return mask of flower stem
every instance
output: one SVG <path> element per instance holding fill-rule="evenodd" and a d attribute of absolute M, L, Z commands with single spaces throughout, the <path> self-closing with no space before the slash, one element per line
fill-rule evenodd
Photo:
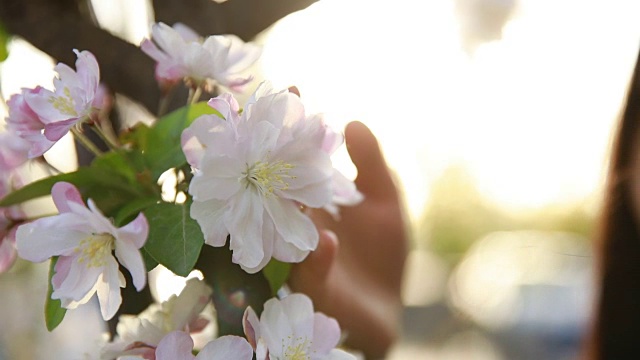
<path fill-rule="evenodd" d="M 198 87 L 194 87 L 190 88 L 189 93 L 187 104 L 187 105 L 191 105 L 196 103 L 200 98 L 201 94 L 201 90 L 202 90 L 200 86 L 196 86 Z"/>
<path fill-rule="evenodd" d="M 170 103 L 170 101 L 172 97 L 174 87 L 172 85 L 172 87 L 162 90 L 160 100 L 158 105 L 157 116 L 158 118 L 162 116 L 166 113 Z"/>
<path fill-rule="evenodd" d="M 104 141 L 110 149 L 115 150 L 119 148 L 119 147 L 103 129 L 97 124 L 93 124 L 95 125 L 91 126 L 92 130 L 100 137 L 100 139 Z"/>
<path fill-rule="evenodd" d="M 83 134 L 75 127 L 71 127 L 71 131 L 79 142 L 88 150 L 96 156 L 100 156 L 102 155 L 102 151 Z"/>

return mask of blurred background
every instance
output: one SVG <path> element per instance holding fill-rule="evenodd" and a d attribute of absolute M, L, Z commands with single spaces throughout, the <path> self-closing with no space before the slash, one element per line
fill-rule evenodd
<path fill-rule="evenodd" d="M 265 50 L 254 70 L 258 80 L 269 79 L 278 87 L 298 86 L 309 113 L 324 112 L 329 123 L 341 129 L 350 120 L 364 121 L 377 135 L 404 195 L 412 238 L 403 293 L 405 312 L 402 337 L 387 359 L 576 359 L 593 303 L 593 263 L 591 242 L 596 226 L 611 139 L 640 42 L 639 1 L 572 0 L 441 0 L 437 1 L 321 0 L 288 15 L 255 37 Z M 47 268 L 18 263 L 9 274 L 0 275 L 0 304 L 19 304 L 25 311 L 16 311 L 14 306 L 0 306 L 0 359 L 82 359 L 82 353 L 93 346 L 101 331 L 98 315 L 88 306 L 69 313 L 61 327 L 47 334 L 42 316 Z M 23 87 L 52 86 L 54 60 L 16 36 L 9 41 L 9 56 L 0 66 L 1 93 L 5 99 Z M 136 46 L 145 37 L 154 18 L 153 8 L 146 0 L 90 0 L 96 20 L 104 28 Z M 143 107 L 120 95 L 115 99 L 126 122 L 147 121 L 152 117 Z M 67 140 L 45 155 L 61 169 L 72 169 L 76 165 L 66 152 Z M 342 171 L 354 178 L 355 170 L 343 150 L 334 159 Z"/>

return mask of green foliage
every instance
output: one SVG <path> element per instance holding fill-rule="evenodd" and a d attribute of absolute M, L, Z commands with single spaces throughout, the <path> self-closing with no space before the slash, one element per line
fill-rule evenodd
<path fill-rule="evenodd" d="M 285 283 L 288 278 L 291 268 L 291 264 L 287 263 L 281 262 L 273 258 L 262 271 L 263 274 L 269 283 L 273 296 L 275 296 L 278 290 Z"/>
<path fill-rule="evenodd" d="M 51 297 L 53 290 L 51 281 L 54 274 L 54 269 L 56 262 L 57 264 L 58 257 L 53 257 L 50 262 L 49 274 L 48 279 L 48 288 L 47 297 L 45 303 L 45 323 L 48 331 L 52 331 L 61 323 L 64 318 L 67 310 L 61 307 L 61 301 L 57 299 L 51 299 Z"/>
<path fill-rule="evenodd" d="M 204 237 L 197 222 L 189 216 L 189 203 L 181 204 L 160 203 L 148 207 L 144 212 L 150 226 L 149 237 L 143 249 L 156 261 L 162 264 L 179 276 L 187 276 L 193 268 L 198 258 L 204 242 Z"/>
<path fill-rule="evenodd" d="M 75 185 L 85 197 L 93 199 L 101 210 L 109 217 L 124 204 L 136 198 L 147 197 L 153 194 L 153 190 L 146 189 L 138 182 L 128 179 L 120 171 L 99 165 L 93 166 L 81 168 L 74 172 L 53 176 L 36 181 L 8 194 L 0 202 L 1 207 L 17 204 L 40 197 L 49 195 L 54 184 L 61 181 L 69 182 Z"/>
<path fill-rule="evenodd" d="M 422 242 L 417 246 L 426 246 L 440 255 L 451 264 L 458 262 L 473 243 L 489 233 L 496 231 L 525 230 L 544 230 L 572 232 L 589 238 L 593 230 L 594 215 L 588 212 L 583 204 L 556 205 L 552 204 L 534 211 L 513 213 L 493 202 L 484 196 L 464 168 L 452 167 L 444 172 L 432 185 L 430 199 L 421 222 L 418 227 L 418 237 Z"/>
<path fill-rule="evenodd" d="M 8 45 L 10 38 L 10 34 L 8 34 L 3 25 L 0 22 L 0 62 L 5 61 L 8 56 Z"/>
<path fill-rule="evenodd" d="M 509 218 L 483 198 L 470 177 L 462 168 L 450 168 L 432 185 L 430 201 L 427 208 L 418 234 L 420 239 L 428 239 L 428 246 L 447 260 L 453 263 L 458 261 L 475 240 L 492 231 L 499 230 L 507 230 L 509 226 Z"/>
<path fill-rule="evenodd" d="M 187 127 L 199 116 L 209 114 L 217 114 L 222 117 L 217 111 L 208 106 L 206 102 L 201 102 L 190 106 L 181 108 L 160 118 L 152 128 L 145 125 L 138 125 L 121 138 L 125 142 L 130 143 L 142 153 L 145 165 L 150 171 L 153 180 L 157 180 L 162 173 L 171 168 L 180 168 L 186 163 L 186 159 L 182 151 L 180 139 L 183 131 Z"/>

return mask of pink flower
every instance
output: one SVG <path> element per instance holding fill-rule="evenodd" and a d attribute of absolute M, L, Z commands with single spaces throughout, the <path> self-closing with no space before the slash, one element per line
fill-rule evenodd
<path fill-rule="evenodd" d="M 0 133 L 0 172 L 4 174 L 10 173 L 23 164 L 27 162 L 30 148 L 30 144 L 13 131 L 7 131 Z"/>
<path fill-rule="evenodd" d="M 165 336 L 157 347 L 155 354 L 155 360 L 251 360 L 253 356 L 253 351 L 250 345 L 244 338 L 237 336 L 223 336 L 210 342 L 195 356 L 192 353 L 194 344 L 192 339 L 187 333 L 179 331 L 174 331 Z"/>
<path fill-rule="evenodd" d="M 14 262 L 16 257 L 15 240 L 15 220 L 10 214 L 10 209 L 0 209 L 0 274 L 8 270 Z"/>
<path fill-rule="evenodd" d="M 256 353 L 256 360 L 297 359 L 324 360 L 355 360 L 354 356 L 336 348 L 340 339 L 341 331 L 336 320 L 318 312 L 314 313 L 312 302 L 305 294 L 292 294 L 281 300 L 274 298 L 266 301 L 260 320 L 250 306 L 244 313 L 244 329 L 246 336 Z"/>
<path fill-rule="evenodd" d="M 17 231 L 16 238 L 18 253 L 20 257 L 33 262 L 41 262 L 54 256 L 59 256 L 52 281 L 53 290 L 52 299 L 61 299 L 63 308 L 71 309 L 86 302 L 97 292 L 103 318 L 107 320 L 114 316 L 121 303 L 120 287 L 125 287 L 125 281 L 115 258 L 130 271 L 136 289 L 140 292 L 146 283 L 146 272 L 139 249 L 144 245 L 148 234 L 148 224 L 143 214 L 124 227 L 116 228 L 96 207 L 92 200 L 88 200 L 88 209 L 85 205 L 78 190 L 71 183 L 59 182 L 53 186 L 52 196 L 60 214 L 39 219 L 20 226 Z M 111 253 L 115 250 L 115 257 Z"/>
<path fill-rule="evenodd" d="M 9 115 L 6 120 L 8 132 L 15 134 L 29 144 L 28 158 L 34 158 L 40 156 L 52 147 L 55 142 L 46 138 L 44 134 L 45 124 L 29 105 L 25 99 L 28 96 L 43 96 L 44 88 L 40 87 L 33 89 L 22 89 L 22 93 L 13 95 L 7 102 L 9 109 Z"/>
<path fill-rule="evenodd" d="M 26 216 L 19 206 L 13 206 L 5 208 L 0 208 L 0 273 L 7 271 L 11 267 L 15 260 L 16 256 L 15 241 L 16 243 L 16 230 L 17 224 L 23 221 Z M 21 186 L 21 180 L 16 177 L 8 177 L 0 178 L 0 198 L 4 197 L 9 192 L 12 187 L 11 181 L 15 182 L 17 186 Z"/>
<path fill-rule="evenodd" d="M 51 91 L 40 87 L 33 89 L 23 89 L 21 93 L 12 96 L 8 101 L 9 113 L 7 120 L 8 129 L 30 143 L 29 158 L 38 157 L 47 151 L 75 125 L 92 117 L 95 111 L 103 106 L 105 101 L 105 91 L 99 86 L 99 68 L 95 57 L 88 51 L 81 52 L 74 50 L 78 57 L 76 64 L 77 72 L 61 62 L 54 68 L 58 73 L 58 77 L 54 79 L 55 91 Z"/>
<path fill-rule="evenodd" d="M 259 58 L 261 51 L 259 47 L 250 43 L 245 43 L 235 35 L 218 35 L 210 36 L 203 40 L 192 30 L 185 25 L 179 23 L 171 27 L 163 23 L 156 23 L 152 29 L 152 40 L 146 39 L 141 43 L 141 49 L 157 62 L 156 69 L 156 78 L 162 85 L 168 85 L 184 79 L 193 83 L 198 86 L 219 84 L 235 91 L 240 91 L 244 85 L 250 81 L 252 77 L 242 78 L 238 74 L 245 70 Z"/>

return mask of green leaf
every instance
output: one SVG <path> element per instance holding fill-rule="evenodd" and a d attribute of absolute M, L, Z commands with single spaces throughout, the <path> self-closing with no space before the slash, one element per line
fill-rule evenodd
<path fill-rule="evenodd" d="M 48 288 L 47 297 L 45 303 L 45 323 L 48 331 L 53 331 L 62 321 L 66 313 L 66 309 L 61 307 L 61 301 L 58 299 L 51 299 L 51 297 L 53 290 L 51 281 L 54 274 L 54 269 L 56 262 L 57 264 L 58 257 L 52 257 L 50 263 L 49 273 L 48 280 Z"/>
<path fill-rule="evenodd" d="M 159 199 L 155 197 L 146 197 L 142 198 L 134 199 L 128 202 L 122 207 L 119 210 L 114 217 L 114 224 L 118 227 L 120 227 L 131 221 L 141 212 L 147 208 L 159 203 Z"/>
<path fill-rule="evenodd" d="M 141 249 L 141 253 L 144 263 L 145 263 L 145 267 L 147 271 L 148 272 L 154 269 L 159 263 L 148 253 L 144 247 Z"/>
<path fill-rule="evenodd" d="M 269 283 L 273 296 L 275 296 L 277 292 L 287 280 L 291 269 L 291 264 L 282 262 L 275 259 L 271 259 L 269 263 L 262 269 L 263 274 Z"/>
<path fill-rule="evenodd" d="M 159 119 L 153 127 L 149 129 L 140 128 L 141 133 L 129 138 L 137 139 L 146 161 L 147 166 L 150 168 L 152 175 L 155 180 L 168 169 L 181 167 L 186 161 L 181 145 L 181 137 L 183 130 L 187 127 L 199 116 L 209 114 L 216 114 L 222 117 L 216 110 L 208 106 L 206 102 L 201 102 L 193 105 L 181 108 Z"/>
<path fill-rule="evenodd" d="M 138 172 L 136 163 L 135 153 L 111 152 L 98 157 L 90 167 L 83 167 L 74 172 L 56 175 L 36 181 L 10 193 L 0 200 L 0 207 L 17 204 L 40 197 L 49 195 L 54 184 L 61 181 L 65 181 L 74 184 L 85 198 L 91 198 L 106 216 L 113 216 L 123 207 L 135 200 L 154 197 L 160 200 L 159 187 L 143 172 Z"/>
<path fill-rule="evenodd" d="M 0 23 L 0 62 L 5 61 L 8 56 L 8 44 L 10 40 L 10 34 L 5 30 L 4 26 Z"/>
<path fill-rule="evenodd" d="M 86 168 L 82 168 L 75 172 L 57 175 L 42 179 L 29 184 L 17 190 L 13 191 L 0 200 L 0 207 L 4 207 L 20 203 L 43 196 L 50 195 L 51 189 L 56 182 L 65 181 L 72 183 L 80 188 L 85 188 L 95 186 L 97 182 L 102 183 L 102 177 Z"/>
<path fill-rule="evenodd" d="M 178 275 L 187 276 L 193 268 L 197 260 L 204 242 L 204 237 L 197 222 L 189 216 L 189 204 L 160 203 L 147 208 L 144 213 L 149 223 L 149 236 L 144 248 L 151 257 Z"/>

